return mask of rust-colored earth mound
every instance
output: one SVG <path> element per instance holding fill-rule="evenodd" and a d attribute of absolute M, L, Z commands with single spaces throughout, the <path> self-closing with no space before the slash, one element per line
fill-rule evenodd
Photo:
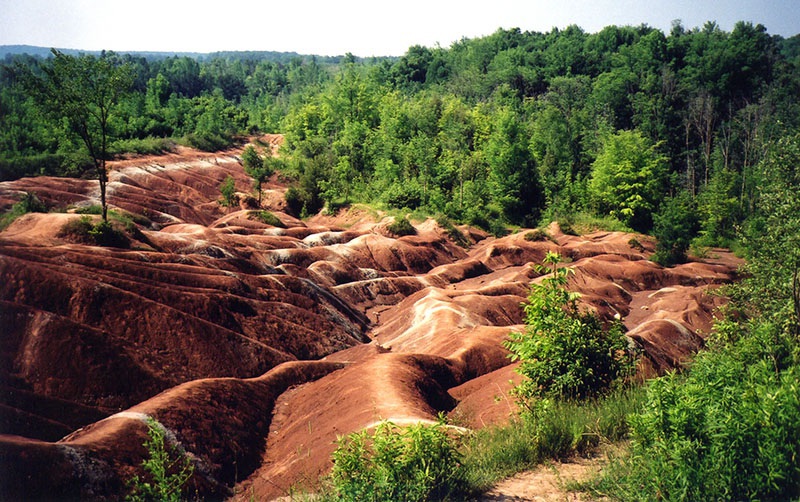
<path fill-rule="evenodd" d="M 583 304 L 608 319 L 621 315 L 632 339 L 643 351 L 641 374 L 650 376 L 681 365 L 702 345 L 721 299 L 707 291 L 732 280 L 738 263 L 726 251 L 715 251 L 714 258 L 665 270 L 647 259 L 655 246 L 645 236 L 606 232 L 577 237 L 563 234 L 555 224 L 548 229 L 551 239 L 538 240 L 526 230 L 499 239 L 465 228 L 471 247 L 460 247 L 432 220 L 415 224 L 417 235 L 396 238 L 386 229 L 393 218 L 358 208 L 301 221 L 283 212 L 285 187 L 273 178 L 261 202 L 281 223 L 263 217 L 246 196 L 240 207 L 221 207 L 219 185 L 230 174 L 243 194 L 251 185 L 240 164 L 240 149 L 210 155 L 181 149 L 173 154 L 113 163 L 108 196 L 119 228 L 127 224 L 132 240 L 128 248 L 102 248 L 81 243 L 61 232 L 66 223 L 81 218 L 73 209 L 98 203 L 97 182 L 41 177 L 0 183 L 0 206 L 9 207 L 23 191 L 34 192 L 51 207 L 70 208 L 67 212 L 24 215 L 0 234 L 0 472 L 0 499 L 118 499 L 127 491 L 126 481 L 141 471 L 148 418 L 154 418 L 196 466 L 190 489 L 205 498 L 271 499 L 328 471 L 336 438 L 386 419 L 401 423 L 431 420 L 445 412 L 460 426 L 476 428 L 506 420 L 515 408 L 507 392 L 517 377 L 501 343 L 510 331 L 524 329 L 521 306 L 531 281 L 540 280 L 531 265 L 540 263 L 548 250 L 572 258 L 570 289 L 581 292 Z"/>

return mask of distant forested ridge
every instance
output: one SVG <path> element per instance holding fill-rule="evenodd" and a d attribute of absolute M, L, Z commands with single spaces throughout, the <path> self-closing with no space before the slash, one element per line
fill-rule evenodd
<path fill-rule="evenodd" d="M 768 159 L 779 141 L 797 141 L 800 122 L 800 39 L 770 35 L 762 25 L 740 22 L 728 33 L 712 23 L 690 30 L 677 23 L 668 34 L 650 27 L 610 26 L 594 34 L 573 26 L 544 33 L 502 29 L 487 37 L 460 40 L 447 48 L 412 46 L 401 58 L 316 57 L 282 53 L 225 53 L 165 56 L 97 53 L 132 67 L 135 83 L 113 113 L 114 152 L 159 150 L 176 141 L 207 149 L 221 148 L 237 138 L 259 132 L 285 133 L 285 174 L 297 182 L 287 195 L 291 209 L 301 215 L 354 202 L 378 202 L 394 207 L 437 214 L 499 232 L 504 224 L 531 225 L 580 213 L 610 217 L 635 230 L 660 232 L 679 227 L 711 244 L 727 242 L 744 222 L 754 222 Z M 76 138 L 60 122 L 45 120 L 16 80 L 13 68 L 24 66 L 37 72 L 50 61 L 42 56 L 7 55 L 0 83 L 0 178 L 5 179 L 34 174 L 80 173 L 86 156 Z"/>

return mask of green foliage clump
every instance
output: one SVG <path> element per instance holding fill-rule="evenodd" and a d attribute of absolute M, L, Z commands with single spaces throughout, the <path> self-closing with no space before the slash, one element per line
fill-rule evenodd
<path fill-rule="evenodd" d="M 401 184 L 394 184 L 385 192 L 384 197 L 385 202 L 391 207 L 399 209 L 408 209 L 412 210 L 418 208 L 423 204 L 424 198 L 423 189 L 416 180 L 408 180 Z"/>
<path fill-rule="evenodd" d="M 658 151 L 658 146 L 654 144 L 638 131 L 620 131 L 606 139 L 592 167 L 592 173 L 589 185 L 590 194 L 602 212 L 606 212 L 637 231 L 647 231 L 651 227 L 650 216 L 663 192 L 667 163 L 667 158 Z"/>
<path fill-rule="evenodd" d="M 644 247 L 638 239 L 634 237 L 632 237 L 628 242 L 629 247 L 638 251 L 642 252 L 646 249 Z"/>
<path fill-rule="evenodd" d="M 687 377 L 672 374 L 653 381 L 648 385 L 646 402 L 642 412 L 631 417 L 632 437 L 630 457 L 616 464 L 599 485 L 599 491 L 622 500 L 793 500 L 800 496 L 800 459 L 797 454 L 800 443 L 800 366 L 788 363 L 785 358 L 764 357 L 775 334 L 774 327 L 761 326 L 757 335 L 744 338 L 722 349 L 698 355 Z"/>
<path fill-rule="evenodd" d="M 696 205 L 688 193 L 684 191 L 664 202 L 659 212 L 654 215 L 654 222 L 653 235 L 657 240 L 656 252 L 653 257 L 653 261 L 665 266 L 683 263 L 687 260 L 687 251 L 699 228 Z"/>
<path fill-rule="evenodd" d="M 439 216 L 435 219 L 437 223 L 457 245 L 466 248 L 470 247 L 470 243 L 466 236 L 457 228 L 453 224 L 449 219 L 443 216 Z"/>
<path fill-rule="evenodd" d="M 334 464 L 331 476 L 334 489 L 339 499 L 355 501 L 367 500 L 376 501 L 417 501 L 457 499 L 463 488 L 463 469 L 456 443 L 443 420 L 433 425 L 419 424 L 401 428 L 390 422 L 379 423 L 372 435 L 365 431 L 354 433 L 339 439 L 338 446 L 332 457 Z"/>
<path fill-rule="evenodd" d="M 526 241 L 533 242 L 537 242 L 552 241 L 553 239 L 547 231 L 539 229 L 536 229 L 526 232 L 524 237 Z"/>
<path fill-rule="evenodd" d="M 568 399 L 580 399 L 599 395 L 607 391 L 612 384 L 629 375 L 633 368 L 633 359 L 628 347 L 628 342 L 619 323 L 614 323 L 606 329 L 598 316 L 592 312 L 581 312 L 577 303 L 580 294 L 568 292 L 565 288 L 571 268 L 557 268 L 561 258 L 557 253 L 548 252 L 543 263 L 551 268 L 539 267 L 540 272 L 550 271 L 551 275 L 544 278 L 540 284 L 533 284 L 527 302 L 524 306 L 526 329 L 523 333 L 511 333 L 509 340 L 503 344 L 511 351 L 511 360 L 520 362 L 517 371 L 527 378 L 514 390 L 524 406 L 534 406 L 538 398 L 549 397 Z"/>
<path fill-rule="evenodd" d="M 236 196 L 235 180 L 232 176 L 228 175 L 219 187 L 222 198 L 220 201 L 220 204 L 226 207 L 230 207 L 235 205 L 237 201 Z"/>
<path fill-rule="evenodd" d="M 242 156 L 242 164 L 246 173 L 253 178 L 253 189 L 257 192 L 259 205 L 261 204 L 262 196 L 262 184 L 269 179 L 275 171 L 275 166 L 278 162 L 269 154 L 262 158 L 251 144 L 244 149 Z"/>
<path fill-rule="evenodd" d="M 121 139 L 114 142 L 109 149 L 109 153 L 116 156 L 128 153 L 133 153 L 141 155 L 156 155 L 165 153 L 175 151 L 176 143 L 169 138 L 158 138 L 150 136 L 145 138 L 140 138 Z"/>
<path fill-rule="evenodd" d="M 96 224 L 92 224 L 92 220 L 89 215 L 85 215 L 80 218 L 71 220 L 62 227 L 57 235 L 63 238 L 68 238 L 80 243 L 109 247 L 126 248 L 130 246 L 130 240 L 126 234 L 113 226 L 110 222 L 103 220 Z"/>
<path fill-rule="evenodd" d="M 417 232 L 415 227 L 412 224 L 407 217 L 396 217 L 392 223 L 387 226 L 387 230 L 394 235 L 399 236 L 416 235 Z"/>
<path fill-rule="evenodd" d="M 600 216 L 587 212 L 582 211 L 569 214 L 561 215 L 555 220 L 559 225 L 563 233 L 570 235 L 582 235 L 595 232 L 602 231 L 610 232 L 614 231 L 623 232 L 630 232 L 632 229 L 613 216 L 607 215 Z"/>
<path fill-rule="evenodd" d="M 166 433 L 162 426 L 150 417 L 147 421 L 148 429 L 148 438 L 144 445 L 148 452 L 148 458 L 143 461 L 142 465 L 147 474 L 146 480 L 137 475 L 129 483 L 132 492 L 125 499 L 130 502 L 177 502 L 184 500 L 183 493 L 185 486 L 194 472 L 194 466 L 186 455 L 179 451 L 176 445 L 169 449 L 166 445 Z"/>
<path fill-rule="evenodd" d="M 102 215 L 102 206 L 95 204 L 92 205 L 80 207 L 74 210 L 76 214 L 89 215 Z"/>
<path fill-rule="evenodd" d="M 734 300 L 746 315 L 763 318 L 783 327 L 800 340 L 800 210 L 800 133 L 780 140 L 771 150 L 770 155 L 759 167 L 767 176 L 762 184 L 757 211 L 750 219 L 744 229 L 742 241 L 746 251 L 747 262 L 744 268 L 747 274 L 738 287 L 729 290 Z"/>
<path fill-rule="evenodd" d="M 181 140 L 182 143 L 196 149 L 208 152 L 216 152 L 232 146 L 232 140 L 224 135 L 208 132 L 199 132 L 197 133 L 190 133 L 184 136 Z"/>
<path fill-rule="evenodd" d="M 254 218 L 260 221 L 265 224 L 281 228 L 285 228 L 285 224 L 276 216 L 272 213 L 268 211 L 264 210 L 258 211 L 253 211 L 249 213 L 249 217 Z"/>
<path fill-rule="evenodd" d="M 23 215 L 32 212 L 46 212 L 47 210 L 45 205 L 34 193 L 26 192 L 20 200 L 12 206 L 10 210 L 0 216 L 0 231 L 8 227 L 14 220 Z"/>
<path fill-rule="evenodd" d="M 90 162 L 83 162 L 84 158 L 76 159 L 76 165 L 72 169 L 70 159 L 67 155 L 56 153 L 37 153 L 31 155 L 0 158 L 0 181 L 6 181 L 18 179 L 27 176 L 37 176 L 41 175 L 54 176 L 67 176 L 78 175 L 92 167 Z"/>

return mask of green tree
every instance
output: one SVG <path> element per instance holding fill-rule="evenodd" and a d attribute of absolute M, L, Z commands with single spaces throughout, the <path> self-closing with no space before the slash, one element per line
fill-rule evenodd
<path fill-rule="evenodd" d="M 484 150 L 486 161 L 489 167 L 489 189 L 493 199 L 502 209 L 504 215 L 509 221 L 519 224 L 532 224 L 536 219 L 542 203 L 542 198 L 538 174 L 533 157 L 528 146 L 528 133 L 514 110 L 504 109 L 495 114 L 495 126 L 486 143 Z"/>
<path fill-rule="evenodd" d="M 252 145 L 248 145 L 243 152 L 242 157 L 242 163 L 245 171 L 249 176 L 253 178 L 253 189 L 257 192 L 259 205 L 261 204 L 262 198 L 262 185 L 275 172 L 274 161 L 269 152 L 262 158 Z"/>
<path fill-rule="evenodd" d="M 654 144 L 637 131 L 623 131 L 607 137 L 593 165 L 589 188 L 596 205 L 603 212 L 609 214 L 638 231 L 649 231 L 651 214 L 663 194 L 667 164 L 667 158 L 659 152 L 658 145 Z"/>
<path fill-rule="evenodd" d="M 800 133 L 781 140 L 774 145 L 767 157 L 759 166 L 766 178 L 760 191 L 757 212 L 749 220 L 742 238 L 749 257 L 746 267 L 749 274 L 742 282 L 742 289 L 735 295 L 751 316 L 769 316 L 769 320 L 789 331 L 800 341 Z"/>
<path fill-rule="evenodd" d="M 228 207 L 232 206 L 235 202 L 235 181 L 232 176 L 228 175 L 219 187 L 222 197 L 221 205 Z"/>
<path fill-rule="evenodd" d="M 658 213 L 654 215 L 654 223 L 653 234 L 657 239 L 656 253 L 653 258 L 656 262 L 667 266 L 685 262 L 687 257 L 686 253 L 693 238 L 697 233 L 699 226 L 696 204 L 688 192 L 682 191 L 670 198 L 663 203 Z"/>
<path fill-rule="evenodd" d="M 515 390 L 523 405 L 534 407 L 536 399 L 551 397 L 571 399 L 592 397 L 604 393 L 617 380 L 628 375 L 633 368 L 633 362 L 621 324 L 613 322 L 607 329 L 595 312 L 581 310 L 577 304 L 580 294 L 568 291 L 565 287 L 572 269 L 558 266 L 562 258 L 556 253 L 548 252 L 539 271 L 551 273 L 538 284 L 532 283 L 528 301 L 524 306 L 526 330 L 521 333 L 512 333 L 504 345 L 511 351 L 510 358 L 521 363 L 516 371 L 526 378 Z"/>
<path fill-rule="evenodd" d="M 130 89 L 132 76 L 129 66 L 120 64 L 112 54 L 106 53 L 99 57 L 89 56 L 73 57 L 52 49 L 53 58 L 51 64 L 42 67 L 43 76 L 36 76 L 27 68 L 23 67 L 25 86 L 45 112 L 68 123 L 71 130 L 79 136 L 93 161 L 100 186 L 100 194 L 103 220 L 107 221 L 106 185 L 109 179 L 106 164 L 112 131 L 110 125 L 115 105 L 122 94 Z"/>

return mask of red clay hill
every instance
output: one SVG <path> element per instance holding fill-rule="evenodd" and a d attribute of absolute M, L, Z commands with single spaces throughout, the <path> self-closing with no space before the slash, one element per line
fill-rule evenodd
<path fill-rule="evenodd" d="M 173 154 L 114 162 L 110 177 L 109 202 L 135 237 L 128 248 L 109 248 L 77 243 L 59 232 L 67 221 L 82 218 L 74 209 L 99 203 L 96 181 L 44 177 L 0 183 L 0 206 L 7 208 L 26 190 L 65 213 L 26 214 L 0 233 L 0 463 L 1 499 L 119 499 L 146 454 L 147 418 L 155 419 L 197 467 L 190 486 L 203 498 L 271 499 L 327 471 L 337 437 L 386 419 L 401 423 L 431 420 L 443 412 L 465 427 L 480 427 L 507 419 L 514 408 L 506 393 L 516 375 L 501 343 L 510 331 L 523 329 L 521 306 L 531 281 L 540 280 L 532 268 L 551 250 L 570 258 L 575 271 L 568 287 L 583 294 L 582 301 L 605 317 L 622 316 L 632 341 L 644 350 L 640 371 L 649 376 L 683 364 L 702 344 L 721 299 L 707 291 L 734 278 L 737 262 L 722 250 L 711 259 L 666 269 L 648 261 L 654 243 L 645 236 L 604 232 L 581 236 L 565 235 L 555 224 L 548 228 L 549 239 L 539 240 L 527 229 L 499 239 L 464 227 L 465 248 L 432 220 L 415 224 L 417 235 L 394 237 L 386 228 L 393 218 L 353 207 L 333 217 L 321 215 L 301 221 L 283 212 L 285 186 L 275 178 L 267 185 L 263 204 L 279 221 L 266 220 L 252 207 L 221 207 L 219 184 L 230 174 L 241 192 L 249 192 L 250 183 L 240 163 L 241 148 L 209 155 L 181 148 Z M 280 136 L 265 138 L 276 145 Z"/>

